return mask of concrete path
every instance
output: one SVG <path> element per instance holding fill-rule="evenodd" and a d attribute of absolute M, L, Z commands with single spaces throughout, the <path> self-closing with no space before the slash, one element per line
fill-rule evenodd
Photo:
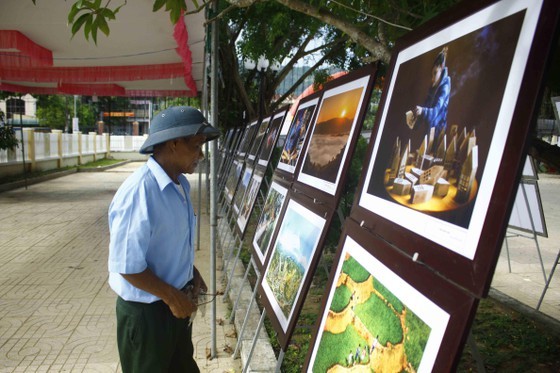
<path fill-rule="evenodd" d="M 107 208 L 118 187 L 133 170 L 142 164 L 135 162 L 100 173 L 77 173 L 0 194 L 0 372 L 121 372 L 115 340 L 115 296 L 107 284 L 107 255 L 108 245 Z M 510 274 L 505 248 L 501 254 L 492 285 L 495 289 L 534 309 L 544 287 L 544 280 L 534 241 L 526 238 L 513 238 L 508 240 L 512 270 Z M 218 358 L 210 360 L 206 358 L 211 344 L 210 307 L 207 307 L 206 316 L 195 320 L 194 337 L 197 361 L 203 372 L 241 372 L 240 360 L 231 360 L 231 353 L 236 344 L 234 326 L 221 321 L 217 331 Z M 550 238 L 538 238 L 547 276 L 560 248 L 560 176 L 541 175 L 539 183 Z M 540 310 L 545 314 L 560 321 L 560 269 L 558 268 Z M 201 250 L 196 253 L 196 264 L 209 282 L 208 217 L 204 208 L 202 215 Z M 218 320 L 226 320 L 229 316 L 227 306 L 219 297 L 217 304 Z M 198 198 L 196 177 L 192 176 L 193 200 Z"/>
<path fill-rule="evenodd" d="M 41 183 L 0 194 L 0 372 L 121 372 L 116 344 L 115 315 L 115 295 L 107 285 L 107 257 L 109 241 L 107 219 L 107 209 L 114 193 L 127 176 L 142 163 L 128 163 L 127 165 L 100 173 L 76 173 Z M 234 327 L 226 322 L 217 328 L 217 359 L 206 359 L 211 347 L 210 306 L 203 317 L 198 315 L 194 322 L 193 339 L 198 364 L 203 372 L 237 372 L 241 370 L 239 360 L 232 360 L 230 348 L 235 348 Z M 209 283 L 209 260 L 208 241 L 201 240 L 201 250 L 196 252 L 196 264 Z M 216 303 L 218 319 L 222 320 L 228 317 L 227 305 L 220 300 Z M 203 211 L 203 229 L 201 237 L 208 237 L 208 215 Z M 195 189 L 198 182 L 191 182 Z"/>

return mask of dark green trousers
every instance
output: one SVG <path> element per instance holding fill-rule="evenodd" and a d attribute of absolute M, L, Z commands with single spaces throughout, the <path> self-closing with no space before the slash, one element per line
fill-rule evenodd
<path fill-rule="evenodd" d="M 117 324 L 117 341 L 121 364 L 123 373 L 161 373 L 165 372 L 198 373 L 199 369 L 193 357 L 194 349 L 192 341 L 192 328 L 189 324 L 189 319 L 178 319 L 173 316 L 168 306 L 162 301 L 149 304 L 126 301 L 118 297 L 116 306 Z"/>

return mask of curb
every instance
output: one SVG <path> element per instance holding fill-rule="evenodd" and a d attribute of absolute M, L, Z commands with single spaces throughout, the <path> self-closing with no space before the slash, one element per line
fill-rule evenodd
<path fill-rule="evenodd" d="M 69 175 L 77 172 L 76 168 L 66 170 L 62 171 L 54 172 L 50 174 L 39 176 L 23 180 L 20 180 L 4 184 L 0 184 L 0 193 L 28 186 L 42 182 L 54 179 L 60 177 Z"/>
<path fill-rule="evenodd" d="M 65 176 L 78 172 L 103 172 L 107 170 L 121 166 L 127 163 L 131 162 L 131 160 L 125 160 L 108 166 L 88 167 L 79 166 L 70 168 L 70 169 L 59 171 L 55 171 L 49 174 L 34 177 L 22 180 L 20 180 L 3 184 L 0 184 L 0 193 L 16 189 L 51 180 L 57 178 Z"/>
<path fill-rule="evenodd" d="M 553 330 L 560 335 L 560 321 L 557 320 L 503 293 L 497 289 L 491 288 L 489 292 L 489 297 L 492 298 L 500 303 L 529 318 L 549 329 Z"/>
<path fill-rule="evenodd" d="M 131 160 L 125 160 L 121 162 L 106 166 L 88 167 L 78 166 L 77 168 L 77 172 L 101 172 L 114 168 L 118 167 L 131 162 Z"/>

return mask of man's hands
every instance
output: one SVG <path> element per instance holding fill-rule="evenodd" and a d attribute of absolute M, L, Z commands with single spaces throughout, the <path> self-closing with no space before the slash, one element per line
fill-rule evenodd
<path fill-rule="evenodd" d="M 126 280 L 134 286 L 140 289 L 150 293 L 162 299 L 168 306 L 175 317 L 182 319 L 189 317 L 197 310 L 196 301 L 194 298 L 190 299 L 188 295 L 168 284 L 155 275 L 151 270 L 147 269 L 142 272 L 134 274 L 121 274 Z M 198 275 L 202 281 L 202 285 L 206 288 L 206 286 L 200 275 Z M 195 279 L 198 272 L 195 268 Z"/>
<path fill-rule="evenodd" d="M 195 266 L 194 268 L 193 266 L 193 295 L 195 300 L 199 298 L 197 297 L 202 293 L 206 293 L 208 290 L 207 286 L 203 278 L 200 273 Z"/>

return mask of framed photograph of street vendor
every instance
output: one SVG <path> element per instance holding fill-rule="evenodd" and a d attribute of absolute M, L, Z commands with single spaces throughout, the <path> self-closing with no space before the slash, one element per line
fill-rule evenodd
<path fill-rule="evenodd" d="M 280 344 L 285 350 L 292 334 L 317 265 L 327 229 L 333 214 L 322 204 L 315 204 L 302 195 L 296 195 L 288 193 L 286 207 L 276 228 L 259 288 L 261 298 L 271 322 L 277 333 Z"/>
<path fill-rule="evenodd" d="M 292 176 L 295 172 L 308 131 L 319 101 L 321 92 L 318 92 L 302 99 L 299 104 L 292 119 L 291 124 L 288 130 L 279 162 L 276 169 L 278 171 L 282 171 Z"/>
<path fill-rule="evenodd" d="M 295 179 L 299 186 L 294 186 L 299 190 L 308 190 L 305 194 L 323 194 L 322 200 L 327 201 L 340 191 L 340 181 L 344 176 L 360 132 L 371 95 L 375 78 L 376 66 L 370 65 L 338 78 L 325 84 L 325 87 L 310 129 L 309 136 L 302 153 L 303 160 Z"/>
<path fill-rule="evenodd" d="M 317 372 L 348 370 L 379 372 L 399 372 L 404 370 L 415 372 L 435 372 L 454 371 L 469 329 L 469 325 L 478 303 L 476 299 L 390 247 L 382 240 L 373 236 L 349 219 L 345 227 L 330 275 L 323 302 L 323 306 L 311 341 L 304 371 Z"/>
<path fill-rule="evenodd" d="M 354 217 L 411 254 L 417 252 L 426 264 L 479 295 L 487 292 L 492 271 L 497 259 L 523 165 L 527 136 L 539 106 L 543 74 L 551 49 L 559 8 L 553 1 L 546 0 L 469 1 L 460 4 L 397 41 L 376 120 L 374 131 L 353 211 Z"/>

